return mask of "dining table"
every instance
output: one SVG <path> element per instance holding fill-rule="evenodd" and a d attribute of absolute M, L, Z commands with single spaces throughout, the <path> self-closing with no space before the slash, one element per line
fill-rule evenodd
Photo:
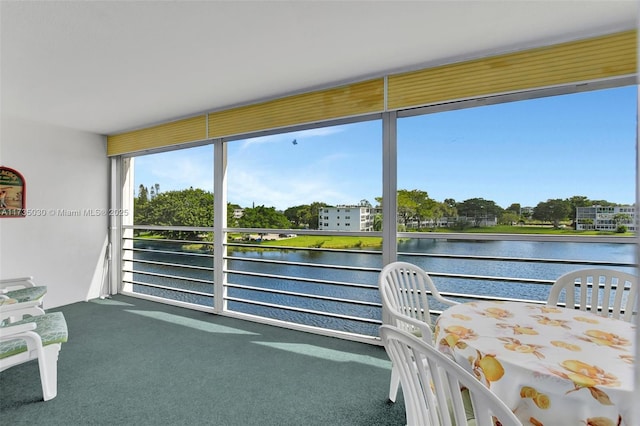
<path fill-rule="evenodd" d="M 442 312 L 436 322 L 434 336 L 436 346 L 473 374 L 510 407 L 524 425 L 637 426 L 630 423 L 633 404 L 640 404 L 640 393 L 634 394 L 635 325 L 629 322 L 596 315 L 589 312 L 541 304 L 516 301 L 474 301 L 451 306 Z"/>

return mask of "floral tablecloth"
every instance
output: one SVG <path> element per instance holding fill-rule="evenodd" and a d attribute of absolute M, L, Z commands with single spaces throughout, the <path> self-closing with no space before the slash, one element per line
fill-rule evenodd
<path fill-rule="evenodd" d="M 435 339 L 438 348 L 451 356 L 483 382 L 509 406 L 525 425 L 632 426 L 629 418 L 632 404 L 640 404 L 640 392 L 634 396 L 634 347 L 635 325 L 623 321 L 600 317 L 586 312 L 536 304 L 513 302 L 480 301 L 456 305 L 444 311 L 436 322 Z"/>

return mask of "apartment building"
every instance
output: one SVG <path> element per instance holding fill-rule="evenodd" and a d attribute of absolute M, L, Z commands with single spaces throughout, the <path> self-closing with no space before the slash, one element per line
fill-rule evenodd
<path fill-rule="evenodd" d="M 621 206 L 602 206 L 580 207 L 576 208 L 576 218 L 575 222 L 576 230 L 590 230 L 615 231 L 621 225 L 625 225 L 628 231 L 635 232 L 637 225 L 634 205 L 623 205 Z"/>
<path fill-rule="evenodd" d="M 319 224 L 318 228 L 321 230 L 346 231 L 373 231 L 373 227 L 374 209 L 369 206 L 343 205 L 334 207 L 323 207 L 319 212 Z"/>

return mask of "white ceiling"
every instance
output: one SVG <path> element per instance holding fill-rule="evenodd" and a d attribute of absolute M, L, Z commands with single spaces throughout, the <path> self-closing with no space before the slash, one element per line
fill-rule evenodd
<path fill-rule="evenodd" d="M 3 114 L 101 134 L 112 134 L 217 109 L 409 69 L 629 29 L 637 27 L 638 0 L 461 1 L 113 1 L 0 1 L 0 107 Z"/>

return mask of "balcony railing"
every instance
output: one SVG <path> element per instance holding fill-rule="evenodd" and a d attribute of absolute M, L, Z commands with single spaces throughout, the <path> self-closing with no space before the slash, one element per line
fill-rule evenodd
<path fill-rule="evenodd" d="M 122 292 L 128 294 L 201 310 L 361 341 L 376 342 L 382 315 L 377 279 L 383 263 L 382 249 L 332 249 L 320 247 L 303 248 L 292 245 L 280 246 L 266 242 L 230 241 L 222 245 L 223 253 L 214 253 L 213 232 L 211 228 L 159 227 L 125 226 L 122 244 Z M 531 301 L 544 304 L 549 287 L 559 275 L 570 270 L 586 267 L 608 267 L 634 272 L 634 238 L 614 237 L 570 237 L 550 235 L 445 234 L 437 233 L 399 233 L 397 258 L 423 266 L 445 296 L 463 301 L 486 299 Z M 142 235 L 146 231 L 188 231 L 197 234 L 197 238 L 186 239 L 172 238 L 152 239 Z M 342 232 L 274 230 L 253 230 L 254 234 L 267 231 L 275 234 L 346 235 Z M 433 303 L 432 314 L 437 315 L 443 307 Z M 359 236 L 370 236 L 375 233 L 364 233 Z"/>

